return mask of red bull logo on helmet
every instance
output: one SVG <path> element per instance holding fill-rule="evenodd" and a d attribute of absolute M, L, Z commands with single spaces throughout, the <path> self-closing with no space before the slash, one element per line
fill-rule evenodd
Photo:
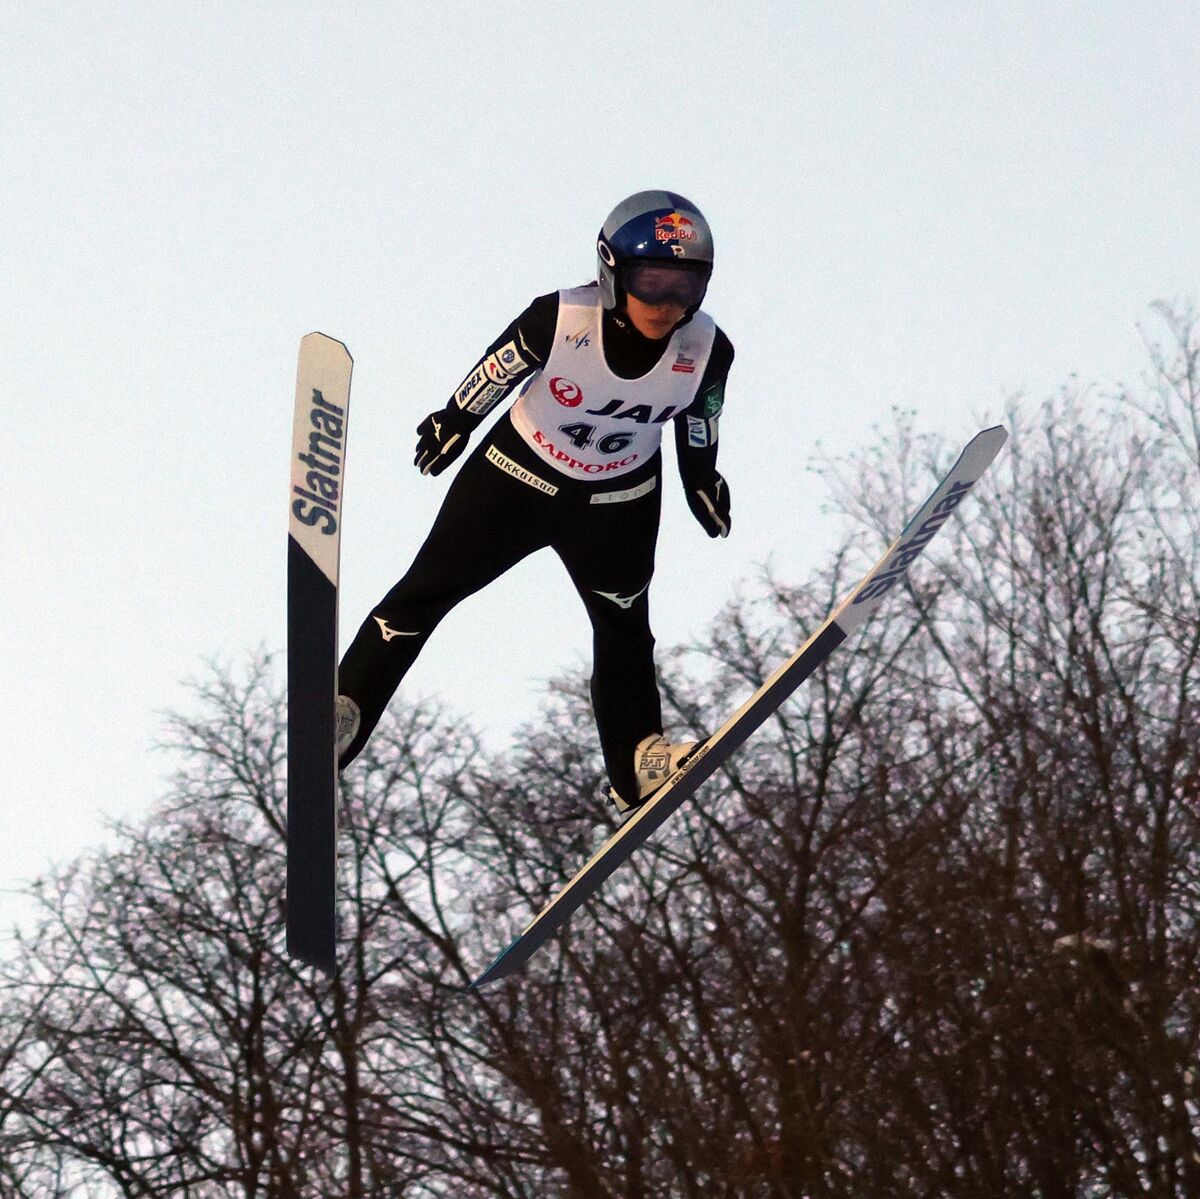
<path fill-rule="evenodd" d="M 677 212 L 672 212 L 666 215 L 656 218 L 655 225 L 655 236 L 658 241 L 665 242 L 679 242 L 694 241 L 699 239 L 699 234 L 695 229 L 693 220 Z"/>

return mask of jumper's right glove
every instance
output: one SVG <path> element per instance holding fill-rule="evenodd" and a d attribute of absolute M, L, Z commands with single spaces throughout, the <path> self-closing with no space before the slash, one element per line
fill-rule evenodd
<path fill-rule="evenodd" d="M 444 409 L 431 414 L 417 427 L 418 439 L 414 464 L 425 475 L 438 475 L 450 465 L 466 448 L 471 430 L 455 409 Z"/>
<path fill-rule="evenodd" d="M 727 537 L 731 528 L 730 507 L 730 497 L 728 485 L 720 474 L 714 471 L 712 481 L 701 487 L 688 487 L 685 492 L 688 504 L 693 514 L 710 537 Z"/>

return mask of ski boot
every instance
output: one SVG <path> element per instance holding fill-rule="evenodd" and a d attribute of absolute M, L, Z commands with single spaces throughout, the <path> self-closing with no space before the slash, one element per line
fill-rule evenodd
<path fill-rule="evenodd" d="M 340 760 L 357 735 L 361 721 L 361 712 L 356 702 L 344 695 L 339 695 L 336 700 L 335 709 L 335 755 L 340 765 Z"/>
<path fill-rule="evenodd" d="M 656 792 L 695 749 L 698 743 L 694 741 L 672 744 L 662 734 L 654 733 L 644 738 L 635 749 L 636 777 L 638 795 L 635 802 L 626 801 L 613 787 L 609 788 L 609 800 L 616 808 L 620 815 L 624 816 L 638 809 Z"/>

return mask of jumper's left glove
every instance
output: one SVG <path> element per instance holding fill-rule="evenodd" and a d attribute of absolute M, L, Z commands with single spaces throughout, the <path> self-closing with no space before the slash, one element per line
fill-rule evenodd
<path fill-rule="evenodd" d="M 414 464 L 424 475 L 439 475 L 465 450 L 471 430 L 453 408 L 432 413 L 417 427 L 418 439 Z"/>
<path fill-rule="evenodd" d="M 688 487 L 685 493 L 691 511 L 710 537 L 727 537 L 731 528 L 729 488 L 722 476 L 714 470 L 712 480 L 701 487 Z"/>

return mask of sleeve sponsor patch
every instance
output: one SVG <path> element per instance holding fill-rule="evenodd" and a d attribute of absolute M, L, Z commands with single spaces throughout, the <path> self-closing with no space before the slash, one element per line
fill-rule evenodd
<path fill-rule="evenodd" d="M 518 347 L 516 340 L 511 340 L 487 356 L 473 368 L 455 391 L 454 402 L 460 408 L 476 413 L 486 412 L 513 387 L 518 377 L 530 370 L 530 366 Z"/>
<path fill-rule="evenodd" d="M 704 448 L 716 444 L 718 422 L 716 418 L 706 419 L 691 416 L 687 417 L 688 443 L 691 447 Z"/>
<path fill-rule="evenodd" d="M 467 408 L 470 403 L 489 382 L 482 363 L 474 368 L 463 381 L 456 390 L 454 398 L 456 404 L 460 409 Z"/>
<path fill-rule="evenodd" d="M 490 383 L 477 393 L 467 406 L 467 410 L 475 414 L 481 415 L 485 414 L 500 400 L 507 395 L 510 389 L 508 385 L 499 385 Z"/>
<path fill-rule="evenodd" d="M 710 419 L 716 418 L 721 413 L 724 403 L 725 384 L 723 379 L 709 388 L 704 394 L 702 401 L 702 409 L 704 417 Z"/>
<path fill-rule="evenodd" d="M 515 341 L 510 341 L 484 359 L 483 366 L 489 378 L 495 383 L 508 383 L 523 372 L 529 369 L 529 365 L 522 355 Z"/>

